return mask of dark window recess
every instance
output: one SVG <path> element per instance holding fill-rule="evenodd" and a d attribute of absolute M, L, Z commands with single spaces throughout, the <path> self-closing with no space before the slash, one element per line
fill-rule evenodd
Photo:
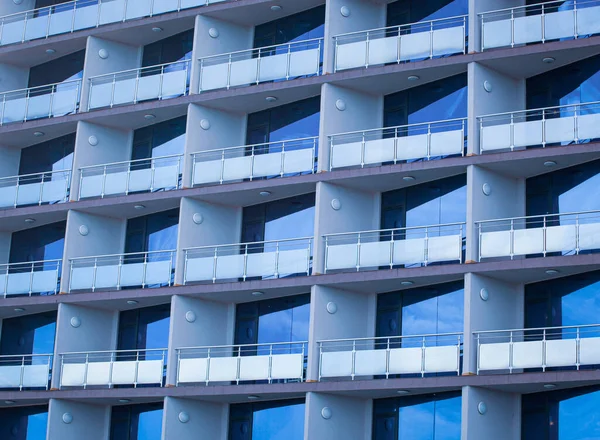
<path fill-rule="evenodd" d="M 159 65 L 187 59 L 191 59 L 193 44 L 194 29 L 189 30 L 147 45 L 143 47 L 142 67 L 147 67 Z"/>
<path fill-rule="evenodd" d="M 0 339 L 0 355 L 52 354 L 54 351 L 54 345 L 57 311 L 52 311 L 43 313 L 4 319 L 2 323 L 2 335 Z"/>
<path fill-rule="evenodd" d="M 73 133 L 45 142 L 28 147 L 21 150 L 19 169 L 19 175 L 65 170 L 70 170 L 72 166 L 75 141 L 75 133 Z"/>
<path fill-rule="evenodd" d="M 187 116 L 182 116 L 146 127 L 135 130 L 134 135 L 131 159 L 136 160 L 183 153 L 184 149 L 184 141 L 186 130 L 186 126 Z M 145 166 L 150 166 L 149 161 Z"/>
<path fill-rule="evenodd" d="M 125 249 L 125 253 L 136 253 L 156 251 L 164 251 L 176 249 L 176 245 L 179 215 L 179 208 L 134 218 L 128 219 L 126 231 Z"/>
<path fill-rule="evenodd" d="M 118 344 L 118 350 L 131 350 L 162 349 L 168 347 L 168 340 L 170 316 L 170 304 L 161 305 L 125 311 L 120 312 L 119 319 Z"/>
<path fill-rule="evenodd" d="M 63 221 L 12 233 L 11 240 L 11 245 L 9 261 L 11 263 L 32 262 L 37 261 L 62 259 L 64 247 L 64 240 L 66 228 L 66 221 Z"/>
<path fill-rule="evenodd" d="M 28 87 L 34 87 L 64 82 L 64 81 L 78 79 L 82 78 L 83 72 L 85 53 L 85 49 L 47 62 L 30 68 Z"/>
<path fill-rule="evenodd" d="M 395 26 L 433 20 L 435 19 L 455 17 L 468 14 L 468 0 L 430 0 L 426 1 L 404 0 L 399 0 L 388 4 L 387 9 L 387 21 L 386 26 Z"/>
<path fill-rule="evenodd" d="M 48 420 L 48 405 L 40 406 L 28 406 L 13 408 L 6 408 L 0 409 L 0 438 L 4 440 L 39 440 L 46 439 Z"/>
<path fill-rule="evenodd" d="M 255 27 L 254 36 L 254 48 L 258 48 L 286 43 L 294 41 L 299 41 L 324 37 L 325 4 L 293 15 L 269 22 Z"/>
<path fill-rule="evenodd" d="M 113 406 L 111 416 L 110 440 L 161 440 L 162 430 L 163 402 L 159 403 L 153 403 L 118 406 Z"/>
<path fill-rule="evenodd" d="M 302 440 L 304 436 L 304 423 L 305 399 L 293 399 L 289 400 L 256 403 L 230 404 L 228 440 L 252 440 L 254 432 L 256 432 L 256 438 L 261 438 L 295 440 Z"/>

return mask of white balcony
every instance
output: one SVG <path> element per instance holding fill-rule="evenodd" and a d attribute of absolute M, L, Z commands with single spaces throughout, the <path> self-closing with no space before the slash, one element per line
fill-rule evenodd
<path fill-rule="evenodd" d="M 425 376 L 425 374 L 444 373 L 451 373 L 460 374 L 461 362 L 462 333 L 447 333 L 442 334 L 388 337 L 327 340 L 318 342 L 319 348 L 319 380 L 333 378 L 350 378 L 379 376 L 387 378 L 391 375 L 407 374 Z"/>
<path fill-rule="evenodd" d="M 424 266 L 437 262 L 450 262 L 455 261 L 462 264 L 462 243 L 465 224 L 461 223 L 439 225 L 345 233 L 325 235 L 325 273 L 334 270 L 346 270 L 377 269 L 381 267 L 390 268 L 400 265 L 407 267 Z"/>
<path fill-rule="evenodd" d="M 476 226 L 479 237 L 479 260 L 498 257 L 512 259 L 516 256 L 531 256 L 535 255 L 546 256 L 550 254 L 575 255 L 581 252 L 600 249 L 600 211 L 587 211 L 589 212 L 552 214 L 542 216 L 520 217 L 476 222 Z"/>
<path fill-rule="evenodd" d="M 173 190 L 181 188 L 181 164 L 183 155 L 172 155 L 146 159 L 112 163 L 103 165 L 83 167 L 80 168 L 79 199 L 94 197 L 101 197 L 147 191 Z"/>
<path fill-rule="evenodd" d="M 70 259 L 70 276 L 69 291 L 88 290 L 94 291 L 101 289 L 117 290 L 123 287 L 136 287 L 145 288 L 165 286 L 171 286 L 175 262 L 175 249 L 174 250 L 160 251 L 75 258 Z"/>
<path fill-rule="evenodd" d="M 56 117 L 76 113 L 79 107 L 81 86 L 81 79 L 59 83 L 12 91 L 4 92 L 0 94 L 0 125 L 37 119 Z"/>
<path fill-rule="evenodd" d="M 17 295 L 50 295 L 57 294 L 59 289 L 59 283 L 62 260 L 46 260 L 33 262 L 13 263 L 0 265 L 0 293 L 4 298 Z"/>
<path fill-rule="evenodd" d="M 467 16 L 459 16 L 396 26 L 350 33 L 335 36 L 335 71 L 392 63 L 407 62 L 457 54 L 464 54 L 466 50 L 466 40 Z"/>
<path fill-rule="evenodd" d="M 244 281 L 249 278 L 279 278 L 296 274 L 310 275 L 312 259 L 311 255 L 312 237 L 304 238 L 213 246 L 208 246 L 185 249 L 184 285 L 193 282 L 214 282 L 240 279 Z"/>
<path fill-rule="evenodd" d="M 591 325 L 539 328 L 474 332 L 474 336 L 477 343 L 477 374 L 486 371 L 493 372 L 506 371 L 510 373 L 522 371 L 529 368 L 541 368 L 544 372 L 548 368 L 554 368 L 575 367 L 579 370 L 581 366 L 592 365 L 600 365 L 600 324 Z"/>
<path fill-rule="evenodd" d="M 133 350 L 104 351 L 67 353 L 60 354 L 61 367 L 60 387 L 65 388 L 109 387 L 116 385 L 129 385 L 135 387 L 139 385 L 153 385 L 162 386 L 166 362 L 167 348 L 163 349 Z"/>
<path fill-rule="evenodd" d="M 53 356 L 52 354 L 31 354 L 27 355 L 8 355 L 0 356 L 0 389 L 17 389 L 22 390 L 25 388 L 30 389 L 39 388 L 48 390 Z"/>
<path fill-rule="evenodd" d="M 107 24 L 120 22 L 221 2 L 228 0 L 99 0 L 76 0 L 56 5 L 22 12 L 0 17 L 0 45 L 4 45 L 23 42 L 96 27 Z"/>
<path fill-rule="evenodd" d="M 456 119 L 444 121 L 409 125 L 337 134 L 329 136 L 330 148 L 330 170 L 347 167 L 363 167 L 369 165 L 380 165 L 387 162 L 409 161 L 423 159 L 429 160 L 449 156 L 464 155 L 465 146 L 466 119 Z"/>
<path fill-rule="evenodd" d="M 71 170 L 59 170 L 4 178 L 0 178 L 0 208 L 24 206 L 27 205 L 41 205 L 47 203 L 51 204 L 67 201 L 70 187 Z"/>
<path fill-rule="evenodd" d="M 111 107 L 118 105 L 131 104 L 152 100 L 161 100 L 174 98 L 187 95 L 189 91 L 190 59 L 171 63 L 129 70 L 97 76 L 90 78 L 90 83 L 88 103 L 88 111 L 93 109 Z"/>
<path fill-rule="evenodd" d="M 237 345 L 205 347 L 181 348 L 177 350 L 178 360 L 177 385 L 197 383 L 203 383 L 207 385 L 211 383 L 236 383 L 252 381 L 266 381 L 270 384 L 274 381 L 291 381 L 302 382 L 304 377 L 304 363 L 307 341 L 266 344 Z"/>
<path fill-rule="evenodd" d="M 321 58 L 323 39 L 312 39 L 278 45 L 252 49 L 212 56 L 200 59 L 200 79 L 199 92 L 233 87 L 250 85 L 268 81 L 288 80 L 304 76 L 319 75 L 321 71 Z"/>
<path fill-rule="evenodd" d="M 482 50 L 501 47 L 512 47 L 532 43 L 542 43 L 554 40 L 577 38 L 587 37 L 600 32 L 600 2 L 596 0 L 574 0 L 567 2 L 560 0 L 487 12 L 479 14 L 482 38 Z"/>
<path fill-rule="evenodd" d="M 567 145 L 573 143 L 581 143 L 600 138 L 600 102 L 569 105 L 489 115 L 478 117 L 480 128 L 480 149 L 482 153 L 506 150 L 524 149 L 532 146 Z"/>
<path fill-rule="evenodd" d="M 193 160 L 193 185 L 213 184 L 259 178 L 280 177 L 293 174 L 314 173 L 318 141 L 317 137 L 307 138 L 228 148 L 203 151 L 192 154 Z"/>

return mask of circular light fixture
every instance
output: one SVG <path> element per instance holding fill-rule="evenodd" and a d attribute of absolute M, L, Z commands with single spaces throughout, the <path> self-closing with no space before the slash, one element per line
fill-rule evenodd
<path fill-rule="evenodd" d="M 192 217 L 193 222 L 198 225 L 202 223 L 203 223 L 204 218 L 203 218 L 202 214 L 198 213 L 194 213 Z"/>
<path fill-rule="evenodd" d="M 411 176 L 405 176 L 401 179 L 406 182 L 410 182 L 415 180 L 415 177 Z"/>
<path fill-rule="evenodd" d="M 492 191 L 492 188 L 490 184 L 488 183 L 484 183 L 482 186 L 482 190 L 483 194 L 487 196 L 491 195 Z"/>
<path fill-rule="evenodd" d="M 552 389 L 556 388 L 556 385 L 554 384 L 545 384 L 542 386 L 546 389 Z"/>
<path fill-rule="evenodd" d="M 44 136 L 45 134 L 44 132 L 40 131 L 35 131 L 33 134 L 33 136 L 38 137 Z"/>
<path fill-rule="evenodd" d="M 45 52 L 46 54 L 51 55 L 56 53 L 56 50 L 54 49 L 48 48 L 50 49 L 46 49 Z"/>
<path fill-rule="evenodd" d="M 189 414 L 187 412 L 183 412 L 183 411 L 178 414 L 178 418 L 181 423 L 185 423 L 189 422 L 190 418 Z"/>
<path fill-rule="evenodd" d="M 270 7 L 271 11 L 276 12 L 281 10 L 283 8 L 279 5 L 273 5 Z"/>
<path fill-rule="evenodd" d="M 72 423 L 73 419 L 73 418 L 72 414 L 67 412 L 62 415 L 62 419 L 63 423 L 68 424 Z"/>
<path fill-rule="evenodd" d="M 80 225 L 79 229 L 78 227 L 79 234 L 83 236 L 87 236 L 89 233 L 89 229 L 87 225 Z"/>
<path fill-rule="evenodd" d="M 35 219 L 31 218 L 26 218 L 24 221 L 25 223 L 30 224 L 35 223 L 36 221 Z"/>
<path fill-rule="evenodd" d="M 421 79 L 422 78 L 418 75 L 411 75 L 406 78 L 406 79 L 410 81 L 417 81 Z"/>
<path fill-rule="evenodd" d="M 268 102 L 275 102 L 279 99 L 277 97 L 273 96 L 268 96 L 264 99 Z"/>
<path fill-rule="evenodd" d="M 337 101 L 336 99 L 335 105 L 338 111 L 345 111 L 347 107 L 345 100 L 339 99 Z"/>
<path fill-rule="evenodd" d="M 340 200 L 336 198 L 335 198 L 331 200 L 331 205 L 332 209 L 336 210 L 336 211 L 340 210 L 342 205 Z"/>
<path fill-rule="evenodd" d="M 486 79 L 483 83 L 483 87 L 486 92 L 491 93 L 493 89 L 493 87 L 492 83 L 487 80 Z"/>
<path fill-rule="evenodd" d="M 549 64 L 553 63 L 555 60 L 555 58 L 553 57 L 544 57 L 542 60 L 544 63 Z"/>
<path fill-rule="evenodd" d="M 214 28 L 210 28 L 208 32 L 208 33 L 211 38 L 217 38 L 219 37 L 219 33 L 218 29 Z"/>
<path fill-rule="evenodd" d="M 544 166 L 548 167 L 552 167 L 558 164 L 557 163 L 557 162 L 550 160 L 544 162 Z"/>
<path fill-rule="evenodd" d="M 23 312 L 26 310 L 23 308 L 14 308 L 14 311 L 17 312 Z"/>
<path fill-rule="evenodd" d="M 264 292 L 260 291 L 253 291 L 251 294 L 251 295 L 256 296 L 260 296 L 264 295 Z"/>
<path fill-rule="evenodd" d="M 200 127 L 204 130 L 209 130 L 211 126 L 210 121 L 206 119 L 202 119 L 200 122 Z"/>
<path fill-rule="evenodd" d="M 548 275 L 554 275 L 559 273 L 559 271 L 555 269 L 549 269 L 544 272 Z"/>
<path fill-rule="evenodd" d="M 342 6 L 340 10 L 340 14 L 344 17 L 348 17 L 351 15 L 351 11 L 349 7 L 347 6 Z"/>
<path fill-rule="evenodd" d="M 328 407 L 323 407 L 321 411 L 321 415 L 323 419 L 327 420 L 331 419 L 332 415 L 332 412 L 330 408 Z"/>
<path fill-rule="evenodd" d="M 138 301 L 134 300 L 127 300 L 127 304 L 130 305 L 134 305 L 138 304 Z"/>
<path fill-rule="evenodd" d="M 195 312 L 191 311 L 187 311 L 185 315 L 185 318 L 187 322 L 191 323 L 195 322 L 196 318 L 196 316 Z"/>
<path fill-rule="evenodd" d="M 90 135 L 88 139 L 88 143 L 92 146 L 97 146 L 99 142 L 98 138 L 94 135 Z"/>
<path fill-rule="evenodd" d="M 487 301 L 489 298 L 489 292 L 486 288 L 482 288 L 480 291 L 480 297 L 483 301 Z"/>
<path fill-rule="evenodd" d="M 144 115 L 144 117 L 146 120 L 152 120 L 156 118 L 157 117 L 153 114 L 148 114 Z"/>
<path fill-rule="evenodd" d="M 145 209 L 145 205 L 139 204 L 135 205 L 134 204 L 134 209 L 139 210 Z"/>
<path fill-rule="evenodd" d="M 8 405 L 13 404 L 16 402 L 13 400 L 5 400 L 4 403 L 6 404 L 10 404 Z"/>
<path fill-rule="evenodd" d="M 249 395 L 247 398 L 250 400 L 256 400 L 260 398 L 259 396 L 255 395 Z"/>
<path fill-rule="evenodd" d="M 486 403 L 482 401 L 481 403 L 480 401 L 477 407 L 478 412 L 482 415 L 484 415 L 487 411 L 487 407 Z"/>
<path fill-rule="evenodd" d="M 261 191 L 259 194 L 259 195 L 264 197 L 272 195 L 270 191 Z"/>
<path fill-rule="evenodd" d="M 411 286 L 415 283 L 411 281 L 406 280 L 408 281 L 402 281 L 401 284 L 403 286 Z"/>
<path fill-rule="evenodd" d="M 74 328 L 79 328 L 81 325 L 81 320 L 79 317 L 75 316 L 70 319 L 70 325 Z"/>
<path fill-rule="evenodd" d="M 105 49 L 103 48 L 99 50 L 98 55 L 101 59 L 107 59 L 109 55 L 108 51 Z"/>
<path fill-rule="evenodd" d="M 119 399 L 118 402 L 121 403 L 128 403 L 132 401 L 129 399 Z"/>
<path fill-rule="evenodd" d="M 163 29 L 162 28 L 157 26 L 158 27 L 152 27 L 152 31 L 155 32 L 161 32 Z"/>
<path fill-rule="evenodd" d="M 334 302 L 328 302 L 326 306 L 326 309 L 329 314 L 334 314 L 337 312 L 338 308 L 337 304 Z"/>
<path fill-rule="evenodd" d="M 410 394 L 410 391 L 408 390 L 397 390 L 397 392 L 396 393 L 400 395 L 405 395 Z"/>

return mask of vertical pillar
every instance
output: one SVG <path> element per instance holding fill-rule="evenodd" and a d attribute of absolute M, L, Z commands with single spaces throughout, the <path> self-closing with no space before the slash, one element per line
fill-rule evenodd
<path fill-rule="evenodd" d="M 109 438 L 111 408 L 108 406 L 56 399 L 50 399 L 49 403 L 47 439 L 76 440 L 84 439 L 89 440 L 108 440 Z"/>
<path fill-rule="evenodd" d="M 170 397 L 166 397 L 165 401 L 163 417 L 163 439 L 194 440 L 200 438 L 204 438 L 214 440 L 227 440 L 229 404 L 216 403 Z"/>
<path fill-rule="evenodd" d="M 497 438 L 501 434 L 502 440 L 517 440 L 521 438 L 521 394 L 510 393 L 482 388 L 468 386 L 463 388 L 462 401 L 462 427 L 461 440 L 476 440 L 490 438 Z"/>
<path fill-rule="evenodd" d="M 308 440 L 317 439 L 340 440 L 352 439 L 361 440 L 370 440 L 372 433 L 372 400 L 327 394 L 307 392 L 304 439 Z"/>

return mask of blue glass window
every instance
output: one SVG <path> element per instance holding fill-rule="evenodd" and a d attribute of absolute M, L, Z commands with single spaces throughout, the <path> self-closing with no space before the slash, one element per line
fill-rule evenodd
<path fill-rule="evenodd" d="M 85 49 L 47 62 L 30 68 L 28 87 L 36 87 L 51 84 L 60 83 L 71 80 L 80 79 L 83 77 L 83 71 L 85 55 Z"/>
<path fill-rule="evenodd" d="M 119 350 L 132 350 L 163 349 L 167 348 L 170 322 L 170 304 L 162 305 L 130 310 L 120 312 L 119 318 L 118 347 Z"/>
<path fill-rule="evenodd" d="M 62 259 L 64 248 L 64 240 L 67 222 L 63 221 L 12 233 L 9 263 L 15 263 Z"/>
<path fill-rule="evenodd" d="M 311 39 L 320 38 L 324 37 L 325 4 L 305 11 L 260 25 L 255 27 L 254 38 L 254 48 L 257 48 Z"/>
<path fill-rule="evenodd" d="M 431 1 L 405 0 L 398 0 L 387 5 L 387 26 L 396 26 L 400 25 L 453 17 L 464 15 L 468 14 L 468 0 L 435 0 Z"/>
<path fill-rule="evenodd" d="M 118 406 L 112 407 L 110 436 L 110 440 L 161 440 L 162 434 L 163 402 L 157 403 Z"/>
<path fill-rule="evenodd" d="M 0 355 L 48 354 L 54 353 L 54 346 L 57 312 L 52 311 L 43 313 L 4 319 L 2 323 L 2 331 L 0 341 Z M 47 363 L 47 358 L 43 360 Z"/>
<path fill-rule="evenodd" d="M 373 404 L 373 440 L 461 440 L 461 406 L 462 402 L 461 391 L 435 394 L 386 399 L 374 399 Z"/>
<path fill-rule="evenodd" d="M 4 409 L 0 409 L 0 438 L 4 440 L 46 440 L 48 420 L 48 405 L 41 405 L 43 406 L 23 407 Z"/>
<path fill-rule="evenodd" d="M 128 219 L 126 231 L 125 253 L 134 253 L 160 251 L 173 250 L 177 248 L 178 223 L 179 219 L 179 208 L 156 213 L 144 216 Z"/>
<path fill-rule="evenodd" d="M 186 127 L 187 116 L 183 116 L 149 126 L 135 130 L 134 135 L 131 160 L 135 160 L 179 154 L 183 154 L 184 150 Z"/>
<path fill-rule="evenodd" d="M 45 142 L 28 147 L 21 150 L 19 169 L 19 175 L 30 174 L 54 171 L 69 170 L 72 168 L 75 140 L 75 133 L 73 133 Z"/>
<path fill-rule="evenodd" d="M 143 47 L 142 67 L 146 67 L 186 60 L 191 59 L 193 46 L 193 41 L 194 29 L 186 31 L 147 45 Z"/>
<path fill-rule="evenodd" d="M 294 399 L 272 402 L 265 402 L 230 405 L 229 426 L 229 440 L 268 440 L 275 439 L 304 440 L 304 424 L 305 404 L 304 399 Z"/>

